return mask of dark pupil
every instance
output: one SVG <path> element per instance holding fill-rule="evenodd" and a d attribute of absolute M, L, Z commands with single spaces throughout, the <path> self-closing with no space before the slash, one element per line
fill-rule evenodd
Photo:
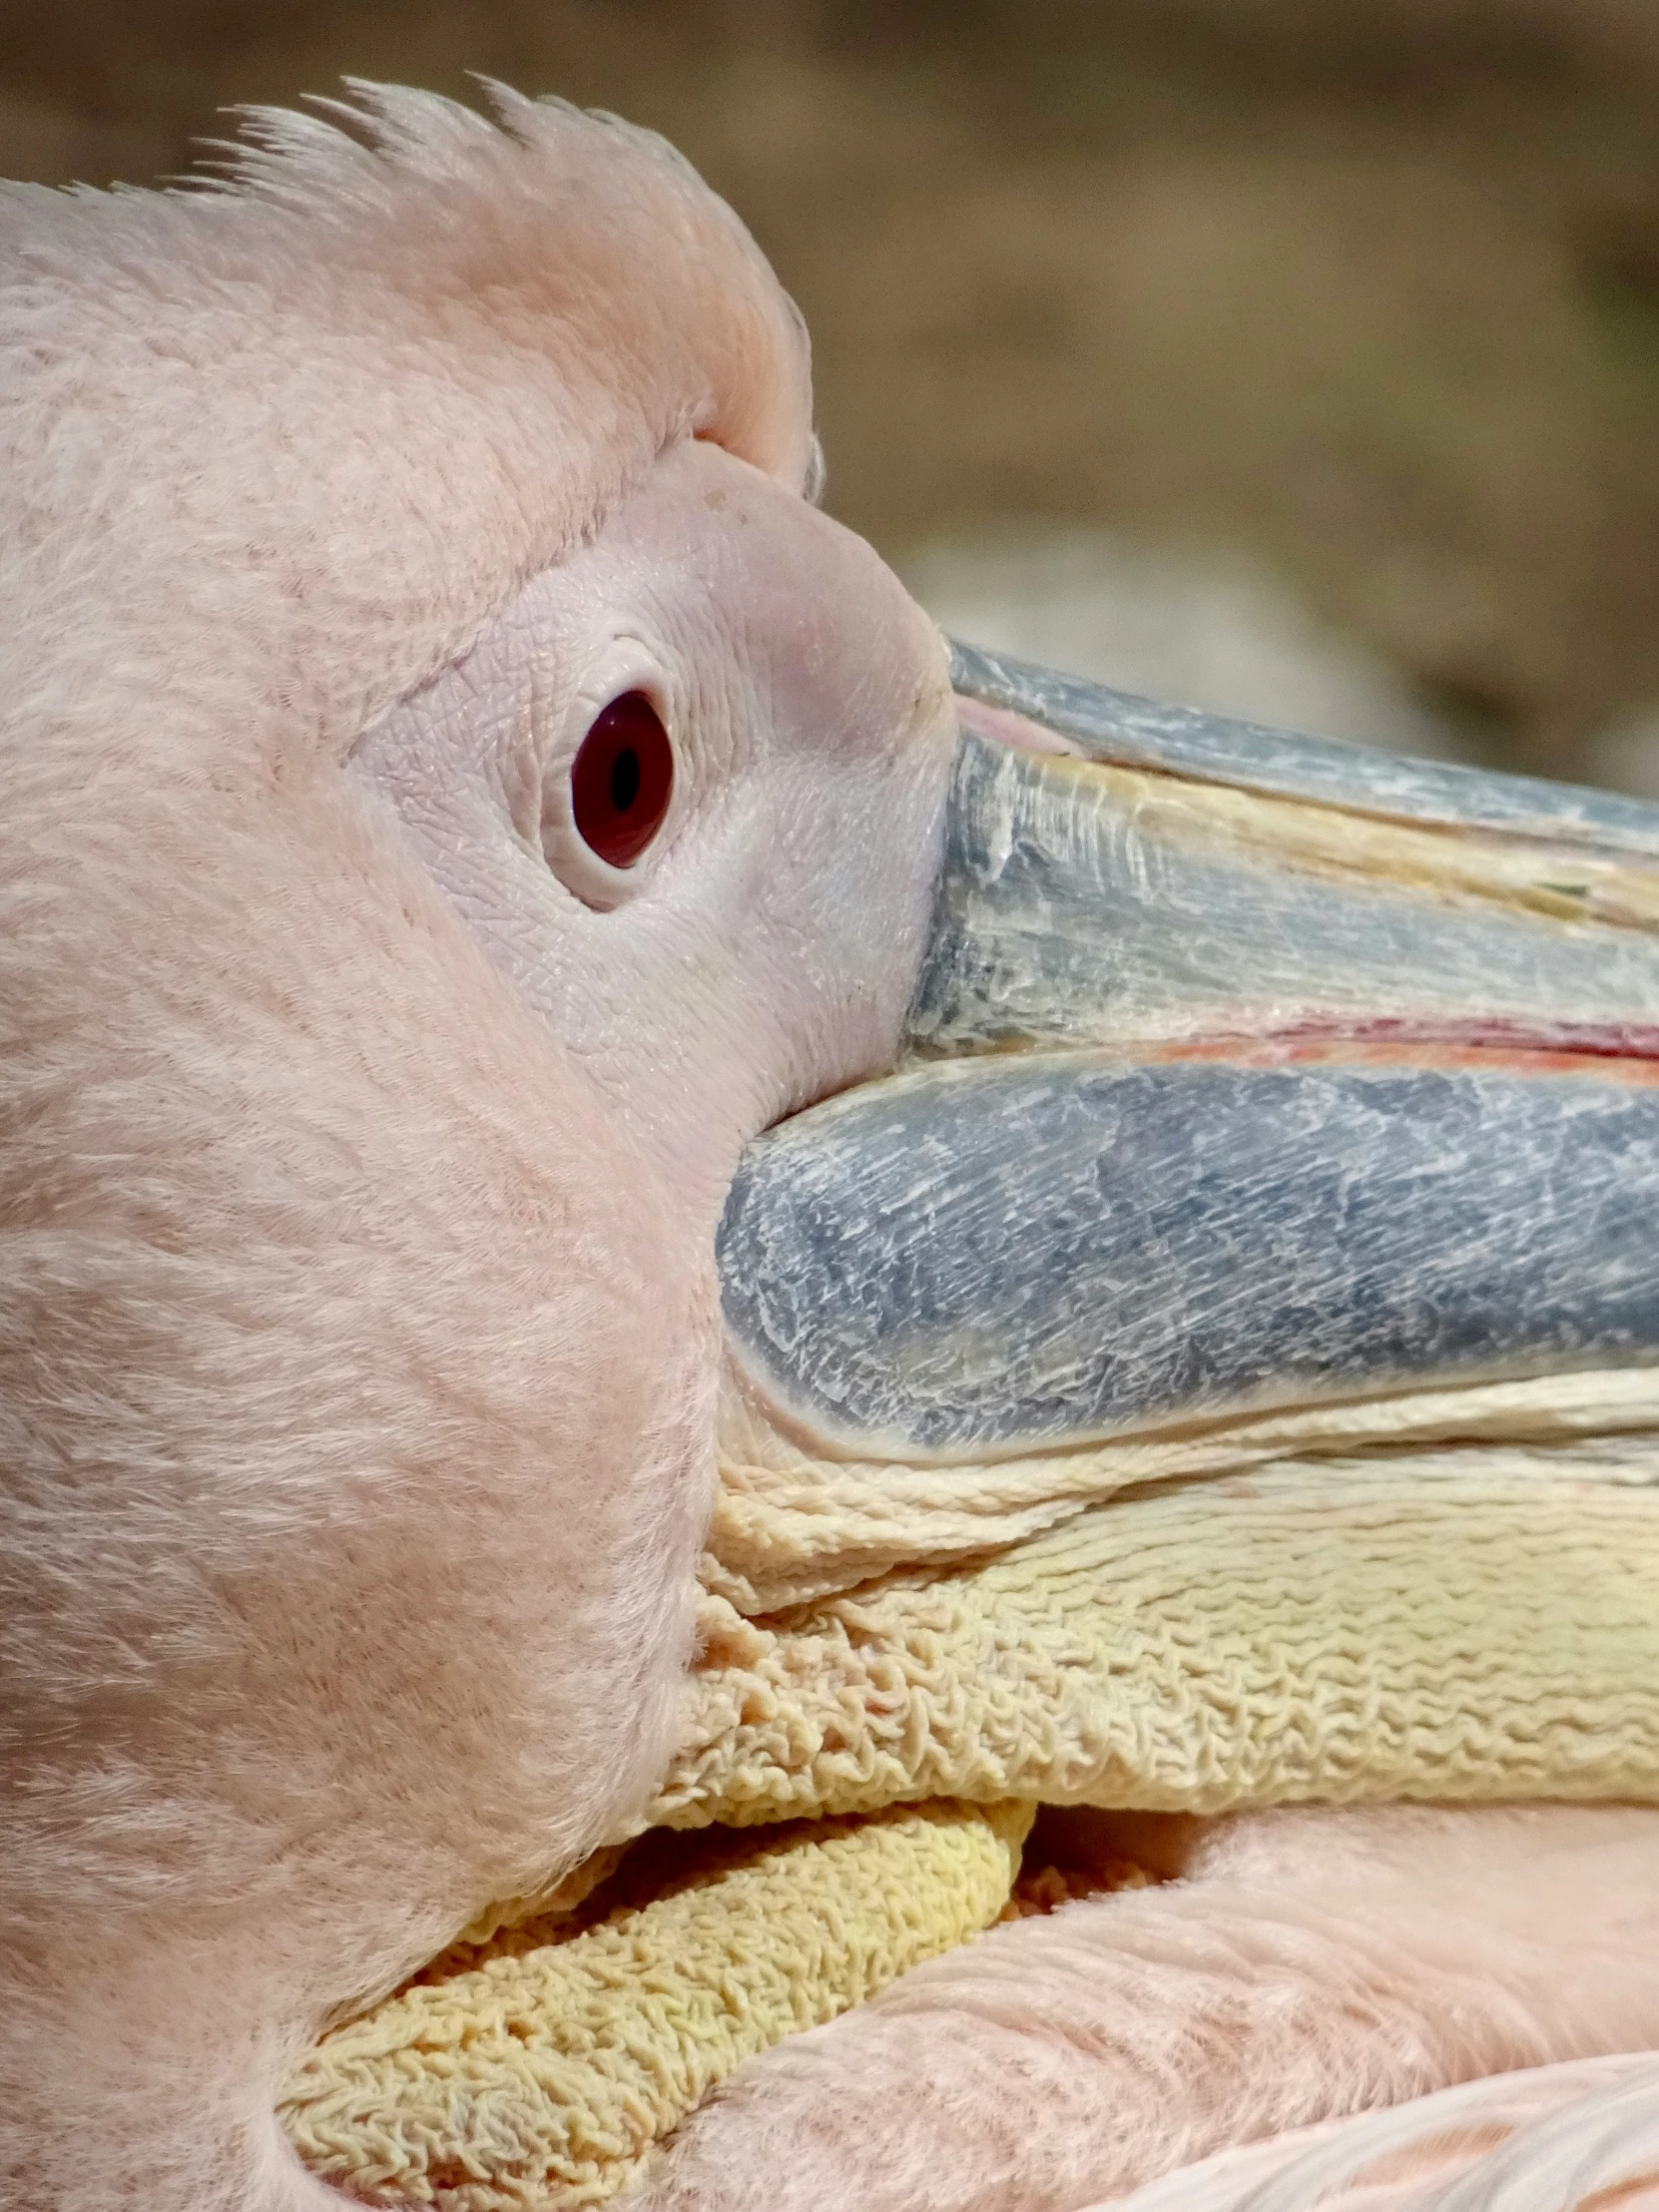
<path fill-rule="evenodd" d="M 639 795 L 641 784 L 641 765 L 637 752 L 631 748 L 626 748 L 618 754 L 611 770 L 611 795 L 613 804 L 618 813 L 625 813 L 633 806 Z"/>

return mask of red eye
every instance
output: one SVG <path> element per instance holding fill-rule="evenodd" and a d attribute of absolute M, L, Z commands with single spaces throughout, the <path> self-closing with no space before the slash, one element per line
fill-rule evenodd
<path fill-rule="evenodd" d="M 670 740 L 656 711 L 645 694 L 635 691 L 620 696 L 601 711 L 580 747 L 571 770 L 572 819 L 579 835 L 600 860 L 619 869 L 633 865 L 654 838 L 666 818 L 673 789 L 674 761 Z"/>

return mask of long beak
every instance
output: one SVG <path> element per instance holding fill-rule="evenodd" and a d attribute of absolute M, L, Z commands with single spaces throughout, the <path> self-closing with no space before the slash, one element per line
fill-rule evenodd
<path fill-rule="evenodd" d="M 959 646 L 952 666 L 963 728 L 933 931 L 899 1073 L 832 1099 L 766 1134 L 746 1155 L 721 1230 L 722 1297 L 736 1369 L 794 1428 L 830 1456 L 976 1461 L 1173 1428 L 1243 1411 L 1659 1361 L 1659 810 L 1601 794 L 1388 756 L 1174 710 Z"/>

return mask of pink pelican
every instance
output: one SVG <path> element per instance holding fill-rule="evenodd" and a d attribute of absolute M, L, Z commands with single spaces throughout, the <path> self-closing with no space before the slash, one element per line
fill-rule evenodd
<path fill-rule="evenodd" d="M 1112 866 L 1135 816 L 1085 782 L 1077 757 L 1323 807 L 1447 850 L 1528 837 L 1593 856 L 1604 889 L 1659 853 L 1647 811 L 1164 714 L 946 646 L 869 549 L 819 512 L 806 334 L 742 226 L 657 139 L 499 91 L 495 123 L 428 96 L 358 87 L 346 113 L 259 117 L 219 187 L 158 194 L 8 190 L 0 215 L 6 697 L 0 968 L 0 2195 L 15 2212 L 320 2212 L 342 2200 L 298 2165 L 272 2116 L 283 2067 L 324 2024 L 398 1982 L 484 1906 L 574 1864 L 643 1806 L 670 1753 L 714 1479 L 713 1404 L 722 1352 L 830 1448 L 892 1440 L 938 1462 L 1430 1377 L 1548 1376 L 1654 1357 L 1653 967 L 1627 916 L 1593 939 L 1535 930 L 1541 891 L 1467 924 L 1434 880 L 1391 882 L 1370 907 L 1259 850 L 1174 847 L 1151 873 Z M 689 2122 L 646 2192 L 657 2206 L 771 2212 L 1329 2204 L 1560 2207 L 1659 2200 L 1658 1819 L 1639 1806 L 1261 1811 L 1197 1827 L 1169 1884 L 999 1930 L 754 2064 Z M 992 1252 L 949 1230 L 1009 1179 L 1029 1235 Z M 955 1163 L 921 1215 L 903 1210 L 918 1145 Z M 884 1193 L 885 1238 L 842 1232 L 858 1193 Z M 963 1364 L 963 1307 L 997 1357 Z"/>

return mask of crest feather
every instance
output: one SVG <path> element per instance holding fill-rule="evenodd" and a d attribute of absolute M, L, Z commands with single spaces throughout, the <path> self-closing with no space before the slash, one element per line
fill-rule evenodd
<path fill-rule="evenodd" d="M 17 187 L 0 197 L 0 543 L 37 549 L 0 581 L 15 728 L 37 699 L 134 727 L 136 702 L 112 697 L 121 685 L 165 701 L 175 731 L 188 727 L 198 692 L 206 729 L 248 728 L 255 697 L 338 745 L 465 643 L 538 571 L 588 534 L 666 445 L 690 435 L 708 438 L 799 490 L 814 481 L 809 348 L 800 318 L 738 218 L 661 139 L 621 122 L 487 84 L 494 119 L 432 93 L 355 81 L 308 112 L 250 110 L 214 174 L 165 191 L 63 193 Z M 88 620 L 63 618 L 79 596 L 96 604 Z M 149 665 L 162 638 L 171 650 L 166 675 Z"/>

